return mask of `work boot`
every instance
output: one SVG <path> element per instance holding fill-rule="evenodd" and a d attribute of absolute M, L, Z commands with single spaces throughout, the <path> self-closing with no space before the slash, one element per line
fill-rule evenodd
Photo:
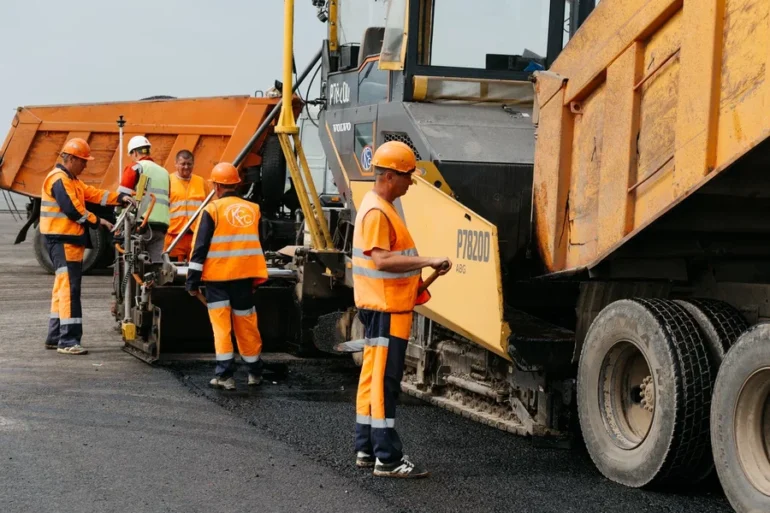
<path fill-rule="evenodd" d="M 262 380 L 262 376 L 260 375 L 249 373 L 248 376 L 248 385 L 251 386 L 256 386 L 261 384 Z"/>
<path fill-rule="evenodd" d="M 62 354 L 79 355 L 84 355 L 88 353 L 88 351 L 80 345 L 76 343 L 76 345 L 65 347 L 58 347 L 57 352 Z"/>
<path fill-rule="evenodd" d="M 430 474 L 428 471 L 416 465 L 409 460 L 407 456 L 403 456 L 401 460 L 393 463 L 383 463 L 377 458 L 373 474 L 374 476 L 383 477 L 406 478 L 421 478 L 426 477 Z"/>
<path fill-rule="evenodd" d="M 219 377 L 214 377 L 209 384 L 214 387 L 222 387 L 226 390 L 236 390 L 235 380 L 231 377 L 227 378 L 228 379 L 223 379 Z"/>
<path fill-rule="evenodd" d="M 356 466 L 359 468 L 370 468 L 375 466 L 375 458 L 374 456 L 362 451 L 358 451 L 356 459 Z"/>

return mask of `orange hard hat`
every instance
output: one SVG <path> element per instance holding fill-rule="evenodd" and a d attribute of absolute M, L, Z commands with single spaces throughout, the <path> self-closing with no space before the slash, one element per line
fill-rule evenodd
<path fill-rule="evenodd" d="M 210 180 L 215 183 L 226 185 L 232 185 L 240 183 L 241 181 L 237 168 L 231 164 L 226 162 L 222 162 L 216 165 L 215 165 L 210 174 Z"/>
<path fill-rule="evenodd" d="M 92 157 L 90 147 L 84 139 L 80 138 L 72 138 L 66 142 L 61 152 L 63 154 L 68 154 L 81 159 L 91 161 L 95 159 Z"/>
<path fill-rule="evenodd" d="M 405 143 L 398 141 L 389 141 L 379 146 L 375 152 L 370 165 L 377 167 L 391 170 L 402 173 L 410 173 L 414 171 L 416 167 L 416 158 L 412 149 Z"/>

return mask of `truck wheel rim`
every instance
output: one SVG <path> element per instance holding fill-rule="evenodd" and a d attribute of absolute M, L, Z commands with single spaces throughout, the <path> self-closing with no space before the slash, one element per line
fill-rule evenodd
<path fill-rule="evenodd" d="M 748 479 L 755 488 L 766 496 L 770 496 L 770 367 L 766 367 L 755 372 L 745 381 L 739 394 L 736 406 L 734 421 L 734 430 L 739 460 L 744 472 Z"/>
<path fill-rule="evenodd" d="M 598 386 L 599 410 L 605 427 L 613 443 L 622 449 L 630 450 L 636 448 L 646 439 L 653 421 L 655 406 L 655 389 L 648 362 L 640 349 L 633 343 L 626 341 L 619 341 L 609 350 L 602 363 Z"/>

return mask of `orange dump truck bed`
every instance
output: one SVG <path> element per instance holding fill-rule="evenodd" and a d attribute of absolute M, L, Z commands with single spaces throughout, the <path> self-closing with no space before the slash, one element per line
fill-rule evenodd
<path fill-rule="evenodd" d="M 754 0 L 602 0 L 548 71 L 535 74 L 539 121 L 535 161 L 534 200 L 537 240 L 549 273 L 594 268 L 632 242 L 636 253 L 651 252 L 651 246 L 636 242 L 652 228 L 657 234 L 668 233 L 668 246 L 658 254 L 668 256 L 689 252 L 685 242 L 707 233 L 715 243 L 731 242 L 728 251 L 737 256 L 756 256 L 763 248 L 746 242 L 764 240 L 770 233 L 766 217 L 770 187 L 766 141 L 770 132 L 770 52 L 770 2 Z"/>
<path fill-rule="evenodd" d="M 218 97 L 65 105 L 20 107 L 12 122 L 12 126 L 0 150 L 0 188 L 33 197 L 39 197 L 43 180 L 55 164 L 59 152 L 66 140 L 72 137 L 84 137 L 89 143 L 95 158 L 80 177 L 87 184 L 113 190 L 118 186 L 119 140 L 117 120 L 122 115 L 126 123 L 124 129 L 124 146 L 133 135 L 146 135 L 152 144 L 152 157 L 169 171 L 174 171 L 173 158 L 180 149 L 190 149 L 195 155 L 194 173 L 207 178 L 211 168 L 219 161 L 233 161 L 281 98 L 261 98 L 245 96 Z M 272 130 L 268 130 L 253 146 L 242 166 L 247 167 L 260 164 L 261 158 L 258 151 Z M 294 107 L 296 118 L 302 106 L 297 102 Z M 124 153 L 124 166 L 130 161 Z"/>

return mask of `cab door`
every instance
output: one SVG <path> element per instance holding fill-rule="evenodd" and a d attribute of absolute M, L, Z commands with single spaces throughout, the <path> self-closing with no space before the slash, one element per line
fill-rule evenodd
<path fill-rule="evenodd" d="M 357 203 L 360 198 L 352 198 L 351 192 L 352 182 L 373 181 L 374 173 L 371 164 L 375 143 L 376 124 L 378 109 L 378 105 L 389 100 L 389 87 L 388 72 L 378 69 L 378 57 L 374 56 L 363 61 L 357 70 L 336 73 L 329 76 L 327 110 L 322 118 L 325 126 L 320 129 L 325 130 L 332 147 L 329 156 L 329 164 L 333 171 L 335 182 L 345 198 Z"/>

